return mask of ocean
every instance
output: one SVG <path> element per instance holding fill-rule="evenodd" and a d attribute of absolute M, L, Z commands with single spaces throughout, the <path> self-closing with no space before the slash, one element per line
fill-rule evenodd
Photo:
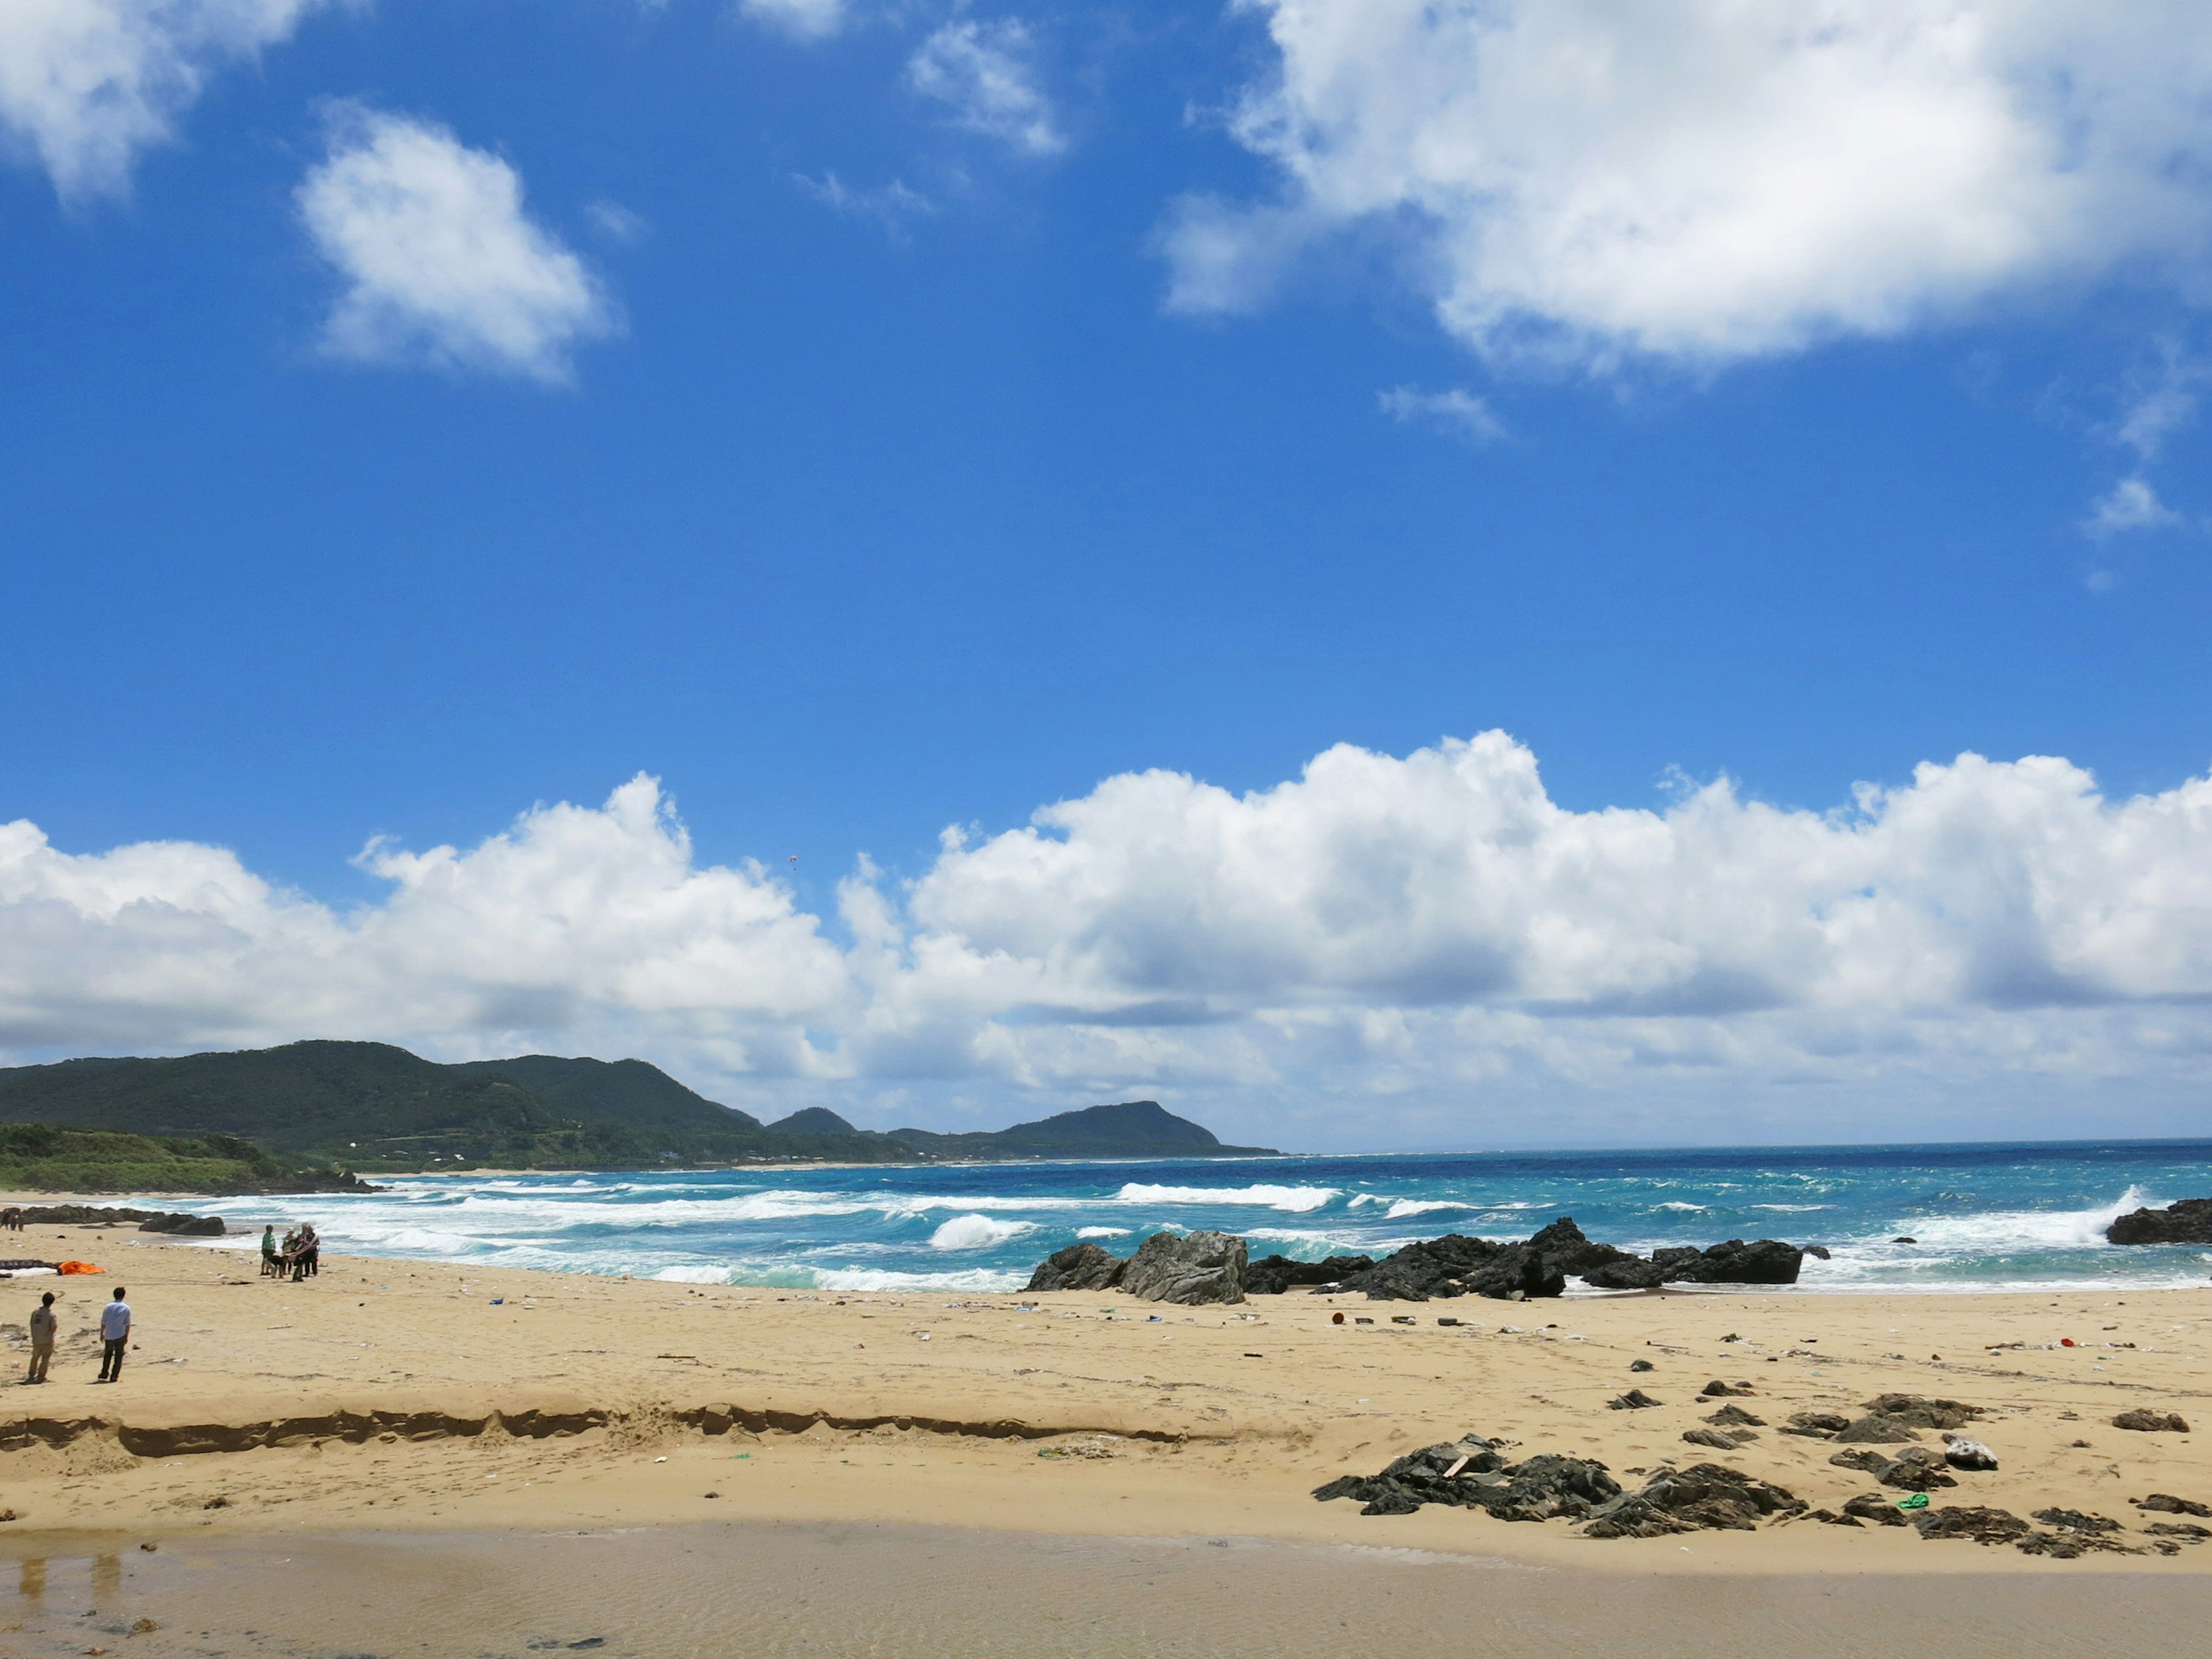
<path fill-rule="evenodd" d="M 2151 1288 L 2212 1282 L 2212 1248 L 2109 1246 L 2100 1229 L 2124 1211 L 2212 1194 L 2212 1140 L 1332 1157 L 395 1178 L 378 1194 L 192 1200 L 178 1207 L 224 1215 L 236 1231 L 222 1245 L 255 1249 L 262 1221 L 312 1218 L 333 1253 L 466 1265 L 818 1290 L 1018 1291 L 1044 1255 L 1083 1238 L 1125 1255 L 1153 1231 L 1210 1228 L 1242 1234 L 1255 1255 L 1375 1255 L 1448 1231 L 1512 1239 L 1568 1214 L 1592 1237 L 1635 1249 L 1766 1237 L 1827 1247 L 1831 1260 L 1807 1259 L 1801 1292 Z"/>

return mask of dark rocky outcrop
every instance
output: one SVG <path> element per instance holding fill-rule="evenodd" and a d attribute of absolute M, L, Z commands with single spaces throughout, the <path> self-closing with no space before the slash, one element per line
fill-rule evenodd
<path fill-rule="evenodd" d="M 1678 1470 L 1662 1469 L 1652 1476 L 1639 1492 L 1617 1499 L 1597 1512 L 1583 1530 L 1592 1538 L 1654 1537 L 1704 1529 L 1752 1530 L 1764 1516 L 1802 1514 L 1808 1506 L 1786 1490 L 1726 1467 L 1708 1462 Z"/>
<path fill-rule="evenodd" d="M 1909 1524 L 1905 1516 L 1897 1508 L 1894 1501 L 1879 1493 L 1867 1493 L 1853 1497 L 1842 1506 L 1844 1514 L 1882 1526 L 1901 1527 Z"/>
<path fill-rule="evenodd" d="M 1966 1540 L 1985 1545 L 2014 1543 L 2032 1531 L 2027 1522 L 2002 1509 L 1963 1505 L 1927 1509 L 1916 1515 L 1911 1522 L 1924 1540 Z"/>
<path fill-rule="evenodd" d="M 1680 1437 L 1686 1443 L 1722 1450 L 1735 1450 L 1742 1443 L 1759 1438 L 1754 1431 L 1743 1431 L 1735 1434 L 1709 1428 L 1698 1428 L 1683 1431 Z"/>
<path fill-rule="evenodd" d="M 1724 1427 L 1738 1426 L 1766 1427 L 1765 1420 L 1730 1402 L 1704 1419 L 1706 1423 Z"/>
<path fill-rule="evenodd" d="M 1639 1389 L 1632 1389 L 1625 1394 L 1608 1401 L 1608 1408 L 1617 1410 L 1632 1410 L 1650 1408 L 1661 1406 L 1663 1402 L 1645 1394 Z"/>
<path fill-rule="evenodd" d="M 1372 1259 L 1364 1255 L 1335 1255 L 1319 1262 L 1299 1261 L 1278 1254 L 1248 1263 L 1243 1273 L 1243 1287 L 1248 1296 L 1280 1294 L 1291 1289 L 1338 1285 L 1347 1277 L 1374 1267 Z"/>
<path fill-rule="evenodd" d="M 1732 1385 L 1721 1379 L 1711 1379 L 1700 1391 L 1700 1396 L 1708 1398 L 1748 1397 L 1754 1395 L 1755 1389 L 1746 1381 Z"/>
<path fill-rule="evenodd" d="M 225 1237 L 226 1225 L 220 1217 L 200 1217 L 178 1212 L 160 1212 L 133 1208 L 67 1205 L 24 1206 L 21 1219 L 31 1224 L 136 1224 L 141 1231 L 198 1237 Z"/>
<path fill-rule="evenodd" d="M 1959 1429 L 1985 1414 L 1982 1408 L 1955 1401 L 1889 1392 L 1866 1402 L 1867 1412 L 1883 1415 L 1913 1427 L 1938 1431 Z"/>
<path fill-rule="evenodd" d="M 1376 1476 L 1343 1476 L 1313 1491 L 1317 1501 L 1351 1497 L 1363 1503 L 1362 1515 L 1410 1514 L 1425 1504 L 1482 1509 L 1505 1521 L 1539 1521 L 1561 1516 L 1578 1519 L 1619 1495 L 1620 1489 L 1601 1462 L 1542 1453 L 1516 1464 L 1507 1464 L 1493 1443 L 1471 1432 L 1459 1442 L 1435 1444 L 1399 1458 Z"/>
<path fill-rule="evenodd" d="M 1958 1483 L 1941 1455 L 1924 1447 L 1909 1447 L 1875 1474 L 1880 1483 L 1900 1491 L 1923 1492 L 1956 1486 Z"/>
<path fill-rule="evenodd" d="M 2212 1505 L 2166 1493 L 2154 1493 L 2140 1500 L 2134 1500 L 2136 1507 L 2148 1511 L 2212 1518 Z"/>
<path fill-rule="evenodd" d="M 1148 1237 L 1121 1268 L 1117 1288 L 1140 1299 L 1184 1304 L 1242 1303 L 1245 1298 L 1241 1278 L 1248 1256 L 1243 1238 L 1220 1232 L 1199 1231 L 1180 1237 L 1164 1231 Z"/>
<path fill-rule="evenodd" d="M 2113 1426 L 2124 1430 L 2148 1432 L 2191 1433 L 2190 1425 L 2180 1415 L 2140 1409 L 2122 1412 L 2112 1419 Z"/>
<path fill-rule="evenodd" d="M 1582 1275 L 1584 1282 L 1595 1288 L 1611 1290 L 1645 1290 L 1656 1288 L 1665 1282 L 1665 1270 L 1656 1263 L 1632 1256 L 1625 1260 L 1605 1265 Z"/>
<path fill-rule="evenodd" d="M 1838 1413 L 1812 1411 L 1802 1411 L 1792 1413 L 1788 1425 L 1782 1429 L 1782 1433 L 1808 1437 L 1826 1438 L 1837 1435 L 1850 1425 L 1852 1420 Z"/>
<path fill-rule="evenodd" d="M 2162 1209 L 2142 1208 L 2117 1218 L 2105 1230 L 2109 1243 L 2124 1245 L 2172 1244 L 2212 1244 L 2212 1199 L 2184 1200 Z"/>
<path fill-rule="evenodd" d="M 1918 1427 L 1888 1414 L 1876 1413 L 1857 1419 L 1833 1435 L 1838 1443 L 1904 1443 L 1919 1438 Z"/>
<path fill-rule="evenodd" d="M 1054 1252 L 1036 1268 L 1025 1289 L 1030 1292 L 1063 1291 L 1094 1291 L 1109 1288 L 1117 1284 L 1126 1263 L 1093 1242 L 1085 1241 Z"/>
<path fill-rule="evenodd" d="M 1365 1294 L 1370 1299 L 1419 1301 L 1474 1294 L 1498 1299 L 1529 1299 L 1561 1295 L 1565 1287 L 1565 1272 L 1528 1243 L 1505 1244 L 1455 1233 L 1408 1245 L 1370 1267 L 1348 1275 L 1340 1282 L 1344 1291 Z"/>

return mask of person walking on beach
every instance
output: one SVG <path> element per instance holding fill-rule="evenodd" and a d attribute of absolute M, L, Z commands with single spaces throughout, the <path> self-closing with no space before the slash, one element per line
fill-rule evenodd
<path fill-rule="evenodd" d="M 266 1225 L 261 1244 L 264 1277 L 283 1277 L 278 1266 L 279 1253 L 272 1224 Z"/>
<path fill-rule="evenodd" d="M 118 1382 L 132 1322 L 132 1311 L 125 1299 L 125 1288 L 118 1285 L 110 1303 L 102 1309 L 100 1324 L 103 1348 L 100 1373 L 96 1381 L 102 1383 Z"/>
<path fill-rule="evenodd" d="M 45 1292 L 40 1307 L 28 1316 L 31 1351 L 27 1383 L 41 1384 L 46 1382 L 55 1343 L 58 1322 L 53 1306 L 56 1297 L 53 1292 Z"/>

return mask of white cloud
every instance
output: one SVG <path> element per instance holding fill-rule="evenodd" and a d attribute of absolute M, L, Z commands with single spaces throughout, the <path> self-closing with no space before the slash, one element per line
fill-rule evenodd
<path fill-rule="evenodd" d="M 1483 353 L 1606 366 L 1628 355 L 1706 363 L 1796 349 L 1833 335 L 1888 335 L 2026 285 L 2201 258 L 2212 218 L 2212 11 L 2186 0 L 2147 0 L 2118 9 L 2088 0 L 1826 0 L 1777 7 L 1728 0 L 1240 0 L 1264 17 L 1279 59 L 1275 76 L 1246 91 L 1231 121 L 1237 139 L 1279 167 L 1284 194 L 1242 221 L 1217 204 L 1186 204 L 1170 222 L 1170 304 L 1191 310 L 1235 304 L 1265 283 L 1302 241 L 1366 227 L 1418 228 L 1422 274 L 1444 327 Z"/>
<path fill-rule="evenodd" d="M 849 15 L 845 0 L 739 0 L 738 12 L 763 26 L 801 40 L 820 40 L 837 33 L 845 25 Z"/>
<path fill-rule="evenodd" d="M 271 887 L 219 848 L 165 842 L 70 855 L 22 823 L 0 827 L 0 1046 L 24 1054 L 138 1051 L 331 1036 L 383 1037 L 451 1056 L 523 1050 L 643 1054 L 733 1103 L 779 1107 L 824 1098 L 869 1121 L 872 1091 L 893 1089 L 902 1116 L 1004 1115 L 1039 1103 L 1158 1094 L 1246 1139 L 1327 1145 L 2184 1132 L 2212 1048 L 2212 778 L 2117 801 L 2064 760 L 1960 758 L 1824 814 L 1749 802 L 1724 781 L 1684 790 L 1664 808 L 1571 811 L 1548 799 L 1528 750 L 1497 732 L 1397 757 L 1339 746 L 1281 785 L 1240 795 L 1167 771 L 1118 775 L 1022 828 L 971 843 L 956 832 L 917 881 L 896 888 L 865 863 L 841 890 L 842 946 L 760 867 L 703 867 L 650 779 L 623 785 L 602 808 L 546 807 L 473 849 L 369 849 L 363 866 L 392 885 L 383 902 L 343 913 Z"/>
<path fill-rule="evenodd" d="M 2094 503 L 2082 527 L 2091 536 L 2102 537 L 2123 532 L 2170 527 L 2181 523 L 2181 515 L 2163 504 L 2151 484 L 2144 478 L 2137 475 L 2120 479 L 2108 494 Z"/>
<path fill-rule="evenodd" d="M 793 180 L 801 191 L 842 216 L 876 222 L 895 240 L 903 237 L 908 221 L 936 214 L 936 204 L 898 179 L 875 189 L 848 185 L 835 171 L 826 171 L 819 180 L 804 174 L 793 174 Z"/>
<path fill-rule="evenodd" d="M 1484 399 L 1457 387 L 1437 392 L 1427 392 L 1403 385 L 1378 393 L 1379 408 L 1401 423 L 1423 422 L 1478 447 L 1507 436 L 1503 422 Z"/>
<path fill-rule="evenodd" d="M 64 200 L 122 190 L 140 150 L 173 139 L 176 118 L 196 100 L 208 76 L 289 38 L 301 19 L 327 0 L 7 0 L 0 7 L 0 136 L 26 148 L 45 168 Z"/>
<path fill-rule="evenodd" d="M 617 315 L 598 280 L 579 258 L 525 213 L 521 179 L 506 160 L 465 146 L 440 125 L 343 103 L 332 110 L 331 153 L 307 176 L 297 194 L 298 212 L 318 251 L 344 282 L 324 330 L 323 346 L 333 356 L 369 362 L 416 362 L 511 374 L 550 381 L 566 379 L 575 343 L 617 331 Z"/>
<path fill-rule="evenodd" d="M 999 141 L 1020 152 L 1040 156 L 1060 153 L 1066 145 L 1055 124 L 1051 105 L 1036 82 L 1030 34 L 1020 21 L 1011 18 L 986 22 L 971 19 L 946 23 L 927 37 L 908 63 L 908 79 L 914 89 L 951 107 L 957 125 Z"/>

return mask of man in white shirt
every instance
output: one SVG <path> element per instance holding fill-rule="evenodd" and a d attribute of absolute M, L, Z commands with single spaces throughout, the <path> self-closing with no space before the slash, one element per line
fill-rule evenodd
<path fill-rule="evenodd" d="M 100 1322 L 103 1352 L 99 1382 L 118 1382 L 132 1321 L 132 1311 L 125 1299 L 125 1289 L 119 1285 L 114 1291 L 112 1301 L 102 1309 Z"/>

